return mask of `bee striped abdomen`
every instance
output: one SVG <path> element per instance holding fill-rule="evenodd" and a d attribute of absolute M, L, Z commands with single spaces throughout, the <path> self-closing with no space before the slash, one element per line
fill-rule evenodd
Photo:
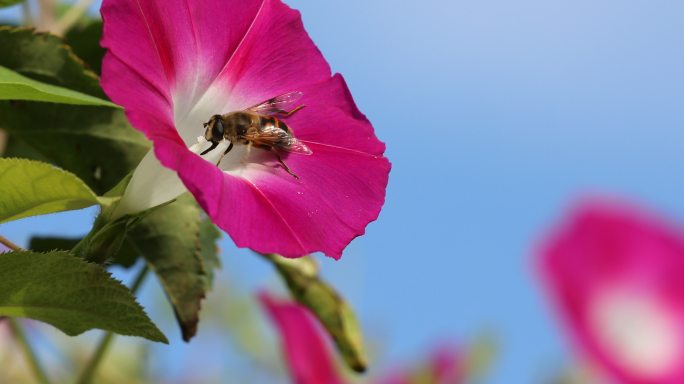
<path fill-rule="evenodd" d="M 273 127 L 277 127 L 277 119 L 273 117 L 269 116 L 259 116 L 260 120 L 260 126 L 263 128 L 267 129 Z"/>
<path fill-rule="evenodd" d="M 290 132 L 289 127 L 282 121 L 272 116 L 260 116 L 260 125 L 263 130 L 280 129 L 288 133 Z"/>

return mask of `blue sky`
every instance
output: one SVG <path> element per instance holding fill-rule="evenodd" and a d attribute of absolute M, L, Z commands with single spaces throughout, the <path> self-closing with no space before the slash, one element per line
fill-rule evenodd
<path fill-rule="evenodd" d="M 441 339 L 468 340 L 481 331 L 491 329 L 499 335 L 502 350 L 488 383 L 536 382 L 569 360 L 569 351 L 550 313 L 532 269 L 532 249 L 545 230 L 574 199 L 585 194 L 606 194 L 640 202 L 683 222 L 684 218 L 684 181 L 681 174 L 684 115 L 684 51 L 683 2 L 669 1 L 427 0 L 405 4 L 387 0 L 330 2 L 292 0 L 287 3 L 302 11 L 306 27 L 335 70 L 344 74 L 360 108 L 371 118 L 393 164 L 386 205 L 378 221 L 370 225 L 365 236 L 354 241 L 341 261 L 323 260 L 325 273 L 357 308 L 369 337 L 381 341 L 386 357 L 379 363 L 411 361 Z M 228 239 L 223 241 L 224 278 L 237 277 L 248 288 L 269 285 L 273 278 L 270 268 L 244 250 L 236 250 Z M 78 233 L 87 229 L 92 213 L 73 213 L 51 218 L 38 218 L 0 226 L 1 233 L 20 242 L 30 233 L 62 233 L 67 216 L 75 224 L 66 230 Z M 171 326 L 175 348 L 184 349 Z"/>
<path fill-rule="evenodd" d="M 490 382 L 534 382 L 567 359 L 567 349 L 550 314 L 531 268 L 531 251 L 547 226 L 559 216 L 573 199 L 584 194 L 607 194 L 635 200 L 682 219 L 684 183 L 679 176 L 684 153 L 679 149 L 682 137 L 684 82 L 684 49 L 680 43 L 684 29 L 677 16 L 684 11 L 682 3 L 634 1 L 429 1 L 398 6 L 389 1 L 291 2 L 302 10 L 307 27 L 336 70 L 344 73 L 357 100 L 388 145 L 388 155 L 394 164 L 385 211 L 364 238 L 354 243 L 343 263 L 356 264 L 364 271 L 358 281 L 343 281 L 366 319 L 389 334 L 390 352 L 398 359 L 414 356 L 431 342 L 445 337 L 466 338 L 484 327 L 498 330 L 503 350 Z"/>

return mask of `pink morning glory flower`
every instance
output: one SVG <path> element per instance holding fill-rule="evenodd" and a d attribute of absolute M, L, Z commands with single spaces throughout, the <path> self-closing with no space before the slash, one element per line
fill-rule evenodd
<path fill-rule="evenodd" d="M 342 384 L 347 382 L 337 370 L 334 357 L 326 335 L 321 328 L 316 320 L 307 308 L 295 302 L 276 299 L 265 293 L 260 295 L 260 301 L 276 328 L 280 336 L 285 359 L 293 382 L 297 384 Z M 420 383 L 443 384 L 456 384 L 465 382 L 464 368 L 462 364 L 462 355 L 460 351 L 452 347 L 443 347 L 437 349 L 431 354 L 426 366 L 420 370 L 420 376 L 411 371 L 403 370 L 378 380 L 369 381 L 381 384 L 416 384 Z"/>
<path fill-rule="evenodd" d="M 260 301 L 272 320 L 282 340 L 282 344 L 290 375 L 295 384 L 340 384 L 344 382 L 337 371 L 329 346 L 316 320 L 308 309 L 294 302 L 278 300 L 267 294 L 260 294 Z"/>
<path fill-rule="evenodd" d="M 665 221 L 633 208 L 613 203 L 590 202 L 579 206 L 548 240 L 542 250 L 539 261 L 544 281 L 548 287 L 556 308 L 583 357 L 613 379 L 624 383 L 684 383 L 684 233 Z"/>
<path fill-rule="evenodd" d="M 318 250 L 337 259 L 351 240 L 364 233 L 366 225 L 377 218 L 384 200 L 390 165 L 383 155 L 385 147 L 376 137 L 369 121 L 357 108 L 341 74 L 332 75 L 329 66 L 304 29 L 299 14 L 278 0 L 214 0 L 198 1 L 176 0 L 104 0 L 101 11 L 104 22 L 102 45 L 108 50 L 103 62 L 101 85 L 111 99 L 124 107 L 129 121 L 153 142 L 153 149 L 138 166 L 117 211 L 117 216 L 155 206 L 190 191 L 214 222 L 228 233 L 237 245 L 265 253 L 277 253 L 294 258 Z M 259 120 L 246 120 L 236 113 L 219 126 L 213 116 L 245 111 L 259 115 Z"/>

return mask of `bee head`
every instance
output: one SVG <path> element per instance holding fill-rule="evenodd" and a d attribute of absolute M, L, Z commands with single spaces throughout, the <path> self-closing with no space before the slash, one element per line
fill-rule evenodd
<path fill-rule="evenodd" d="M 203 124 L 206 130 L 204 135 L 206 140 L 212 142 L 219 142 L 224 139 L 224 134 L 225 130 L 221 119 L 221 115 L 213 115 L 208 122 Z"/>

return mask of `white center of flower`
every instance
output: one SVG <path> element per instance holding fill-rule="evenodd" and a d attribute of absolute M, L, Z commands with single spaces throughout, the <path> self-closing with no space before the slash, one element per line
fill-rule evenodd
<path fill-rule="evenodd" d="M 187 147 L 198 155 L 209 148 L 211 144 L 202 136 L 198 138 L 197 135 L 205 132 L 204 124 L 215 114 L 221 114 L 242 109 L 249 105 L 236 96 L 232 97 L 221 87 L 213 86 L 204 92 L 198 89 L 194 81 L 197 77 L 193 76 L 174 91 L 173 100 L 173 118 L 174 124 Z M 188 191 L 175 172 L 162 166 L 151 150 L 143 159 L 136 169 L 121 201 L 113 215 L 114 219 L 129 213 L 135 213 L 159 205 L 175 198 Z M 272 169 L 263 165 L 266 161 L 273 161 L 273 157 L 267 157 L 265 151 L 255 148 L 249 148 L 245 145 L 234 145 L 228 154 L 223 156 L 231 143 L 224 139 L 213 149 L 201 157 L 212 164 L 220 163 L 220 169 L 235 176 L 249 177 Z"/>
<path fill-rule="evenodd" d="M 220 169 L 236 176 L 243 176 L 252 171 L 266 168 L 262 163 L 272 159 L 260 149 L 240 144 L 233 145 L 228 154 L 226 154 L 226 150 L 230 147 L 230 141 L 224 139 L 212 150 L 201 156 L 207 161 L 218 165 Z M 207 141 L 204 136 L 197 136 L 197 142 L 189 147 L 189 150 L 195 153 L 200 154 L 211 147 L 211 142 Z"/>
<path fill-rule="evenodd" d="M 206 160 L 213 163 L 217 163 L 219 162 L 230 145 L 230 141 L 226 140 L 222 140 L 214 149 L 201 156 Z M 189 147 L 189 150 L 195 153 L 200 154 L 211 147 L 211 142 L 207 141 L 204 136 L 197 136 L 197 142 Z"/>
<path fill-rule="evenodd" d="M 678 324 L 678 319 L 670 309 L 656 297 L 648 293 L 631 291 L 623 289 L 608 289 L 598 294 L 590 303 L 588 314 L 588 323 L 601 346 L 619 365 L 643 378 L 656 378 L 670 373 L 672 369 L 677 367 L 682 354 L 680 345 L 684 342 Z"/>
<path fill-rule="evenodd" d="M 174 98 L 174 122 L 179 133 L 190 150 L 198 154 L 209 148 L 211 144 L 204 136 L 197 137 L 198 134 L 204 134 L 206 129 L 204 125 L 214 114 L 223 114 L 233 111 L 237 111 L 249 106 L 239 102 L 229 95 L 220 86 L 211 86 L 199 100 L 193 100 L 184 95 Z M 267 170 L 263 163 L 267 161 L 274 161 L 273 156 L 268 156 L 263 150 L 253 147 L 249 147 L 240 143 L 235 143 L 228 154 L 224 154 L 230 144 L 229 140 L 222 140 L 216 148 L 200 157 L 214 164 L 220 163 L 220 169 L 236 176 L 248 176 L 252 171 Z"/>

